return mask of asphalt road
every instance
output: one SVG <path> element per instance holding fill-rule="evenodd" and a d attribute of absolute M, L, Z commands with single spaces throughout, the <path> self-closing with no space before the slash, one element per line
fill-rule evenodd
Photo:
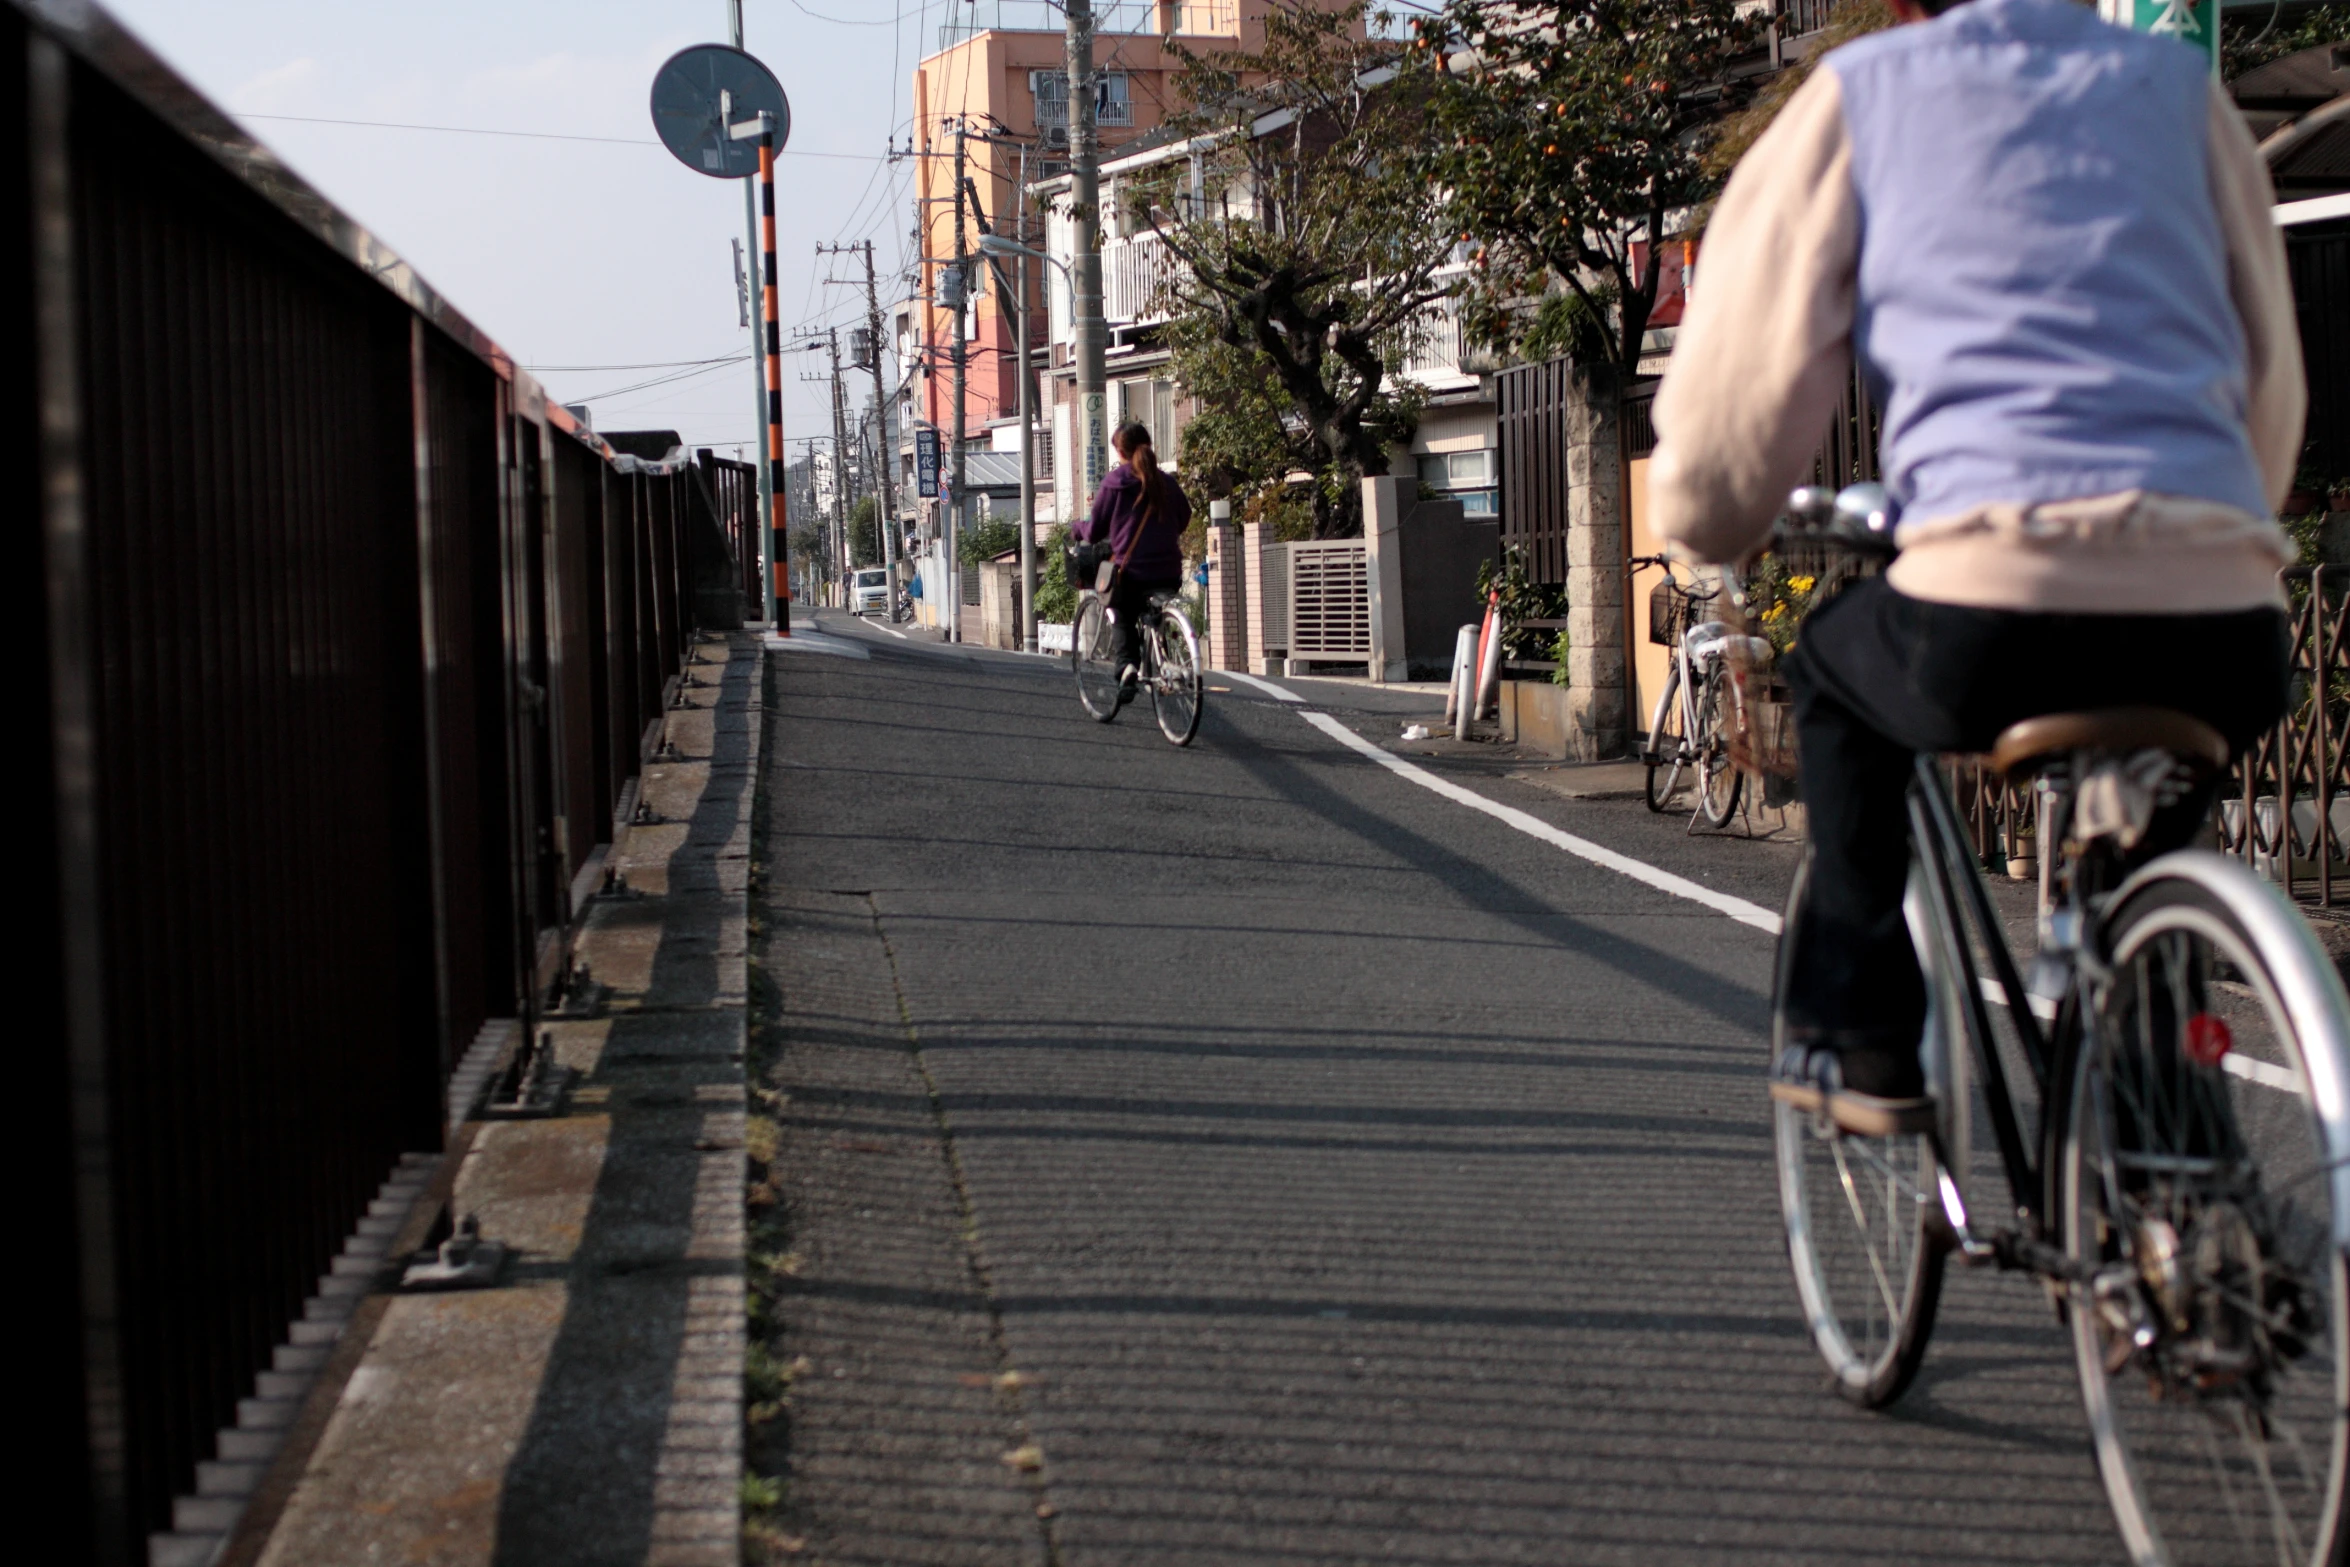
<path fill-rule="evenodd" d="M 794 1382 L 753 1456 L 785 1481 L 778 1559 L 850 1563 L 2110 1563 L 2120 1553 L 2089 1458 L 2066 1347 L 2039 1286 L 2010 1277 L 1954 1274 L 1924 1375 L 1894 1412 L 1854 1412 L 1825 1391 L 1783 1262 L 1762 1083 L 1771 938 L 1719 912 L 1600 866 L 1387 770 L 1264 693 L 1222 676 L 1194 747 L 1168 747 L 1142 708 L 1105 728 L 1086 719 L 1059 662 L 932 647 L 824 615 L 841 648 L 771 654 L 754 941 L 756 1028 L 782 1128 L 772 1344 Z M 1409 757 L 1483 797 L 1701 885 L 1776 908 L 1793 859 L 1785 844 L 1695 837 L 1630 801 L 1571 801 L 1506 775 L 1525 763 Z M 1427 696 L 1294 679 L 1307 706 L 1388 747 Z"/>

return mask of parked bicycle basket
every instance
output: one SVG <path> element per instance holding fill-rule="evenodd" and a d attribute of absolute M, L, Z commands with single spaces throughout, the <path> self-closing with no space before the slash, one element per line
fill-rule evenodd
<path fill-rule="evenodd" d="M 1676 645 L 1690 626 L 1715 614 L 1713 607 L 1718 592 L 1711 590 L 1694 592 L 1667 578 L 1654 584 L 1649 597 L 1649 634 L 1652 642 L 1668 646 Z"/>

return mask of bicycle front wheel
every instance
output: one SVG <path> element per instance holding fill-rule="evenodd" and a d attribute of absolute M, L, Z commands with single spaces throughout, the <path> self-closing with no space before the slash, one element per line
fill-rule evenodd
<path fill-rule="evenodd" d="M 1151 687 L 1154 709 L 1164 736 L 1177 746 L 1187 746 L 1198 731 L 1204 704 L 1204 681 L 1195 635 L 1180 606 L 1171 605 L 1154 618 L 1149 630 L 1154 640 L 1157 664 Z"/>
<path fill-rule="evenodd" d="M 1679 694 L 1679 668 L 1677 663 L 1669 669 L 1652 721 L 1644 756 L 1646 764 L 1645 799 L 1651 812 L 1664 812 L 1677 789 L 1685 758 L 1685 740 Z"/>
<path fill-rule="evenodd" d="M 1876 1139 L 1841 1130 L 1824 1117 L 1773 1101 L 1774 1136 L 1783 1220 L 1790 1261 L 1806 1324 L 1841 1396 L 1863 1408 L 1885 1406 L 1905 1391 L 1923 1359 L 1937 1310 L 1946 1252 L 1937 1235 L 1941 1168 L 1930 1137 L 1918 1133 Z M 1807 895 L 1809 860 L 1797 872 L 1782 927 L 1773 1026 L 1773 1055 L 1787 1044 L 1785 1001 L 1791 967 L 1792 941 Z M 1929 1081 L 1945 1105 L 1965 1097 L 1963 1078 L 1949 1066 L 1946 1008 L 1931 1004 L 1925 1038 Z M 1912 931 L 1922 950 L 1932 945 L 1923 879 L 1913 873 L 1909 903 Z M 1942 956 L 1920 951 L 1931 975 L 1941 971 Z"/>
<path fill-rule="evenodd" d="M 1698 700 L 1698 731 L 1695 740 L 1697 774 L 1698 816 L 1707 826 L 1718 829 L 1727 827 L 1737 813 L 1744 778 L 1732 762 L 1729 740 L 1729 674 L 1718 661 L 1706 676 Z"/>
<path fill-rule="evenodd" d="M 2072 1067 L 2058 1190 L 2067 1254 L 2092 1278 L 2073 1286 L 2069 1316 L 2084 1401 L 2100 1471 L 2130 1559 L 2138 1567 L 2322 1567 L 2345 1559 L 2344 1470 L 2350 1459 L 2350 1304 L 2334 1212 L 2344 1136 L 2319 1114 L 2310 1084 L 2349 1082 L 2342 987 L 2296 913 L 2234 861 L 2192 852 L 2164 857 L 2126 886 L 2107 925 L 2112 977 Z"/>
<path fill-rule="evenodd" d="M 1103 599 L 1097 593 L 1082 594 L 1072 627 L 1071 660 L 1081 703 L 1089 715 L 1101 723 L 1112 722 L 1119 710 L 1115 628 Z"/>

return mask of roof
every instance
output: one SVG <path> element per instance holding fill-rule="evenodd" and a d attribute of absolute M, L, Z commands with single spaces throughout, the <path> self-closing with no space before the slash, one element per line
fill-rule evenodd
<path fill-rule="evenodd" d="M 1019 452 L 967 451 L 965 455 L 965 492 L 996 494 L 1003 493 L 1018 494 L 1021 477 L 1021 456 Z"/>
<path fill-rule="evenodd" d="M 617 453 L 658 461 L 683 445 L 679 432 L 672 430 L 603 431 L 603 438 Z"/>
<path fill-rule="evenodd" d="M 2284 201 L 2350 189 L 2350 43 L 2336 42 L 2298 51 L 2244 73 L 2228 85 L 2254 135 L 2261 137 L 2261 151 L 2279 198 Z"/>

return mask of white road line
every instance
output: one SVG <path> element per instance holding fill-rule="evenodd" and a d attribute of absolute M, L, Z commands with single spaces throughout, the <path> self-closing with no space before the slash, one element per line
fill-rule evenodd
<path fill-rule="evenodd" d="M 2050 998 L 2027 994 L 2029 1009 L 2035 1017 L 2044 1021 L 2054 1021 L 2058 1012 L 2058 1002 Z M 2007 1005 L 2006 992 L 1994 976 L 1979 976 L 1979 989 L 1985 1000 L 2003 1008 Z"/>
<path fill-rule="evenodd" d="M 859 643 L 836 635 L 802 629 L 788 637 L 770 633 L 764 638 L 765 644 L 770 649 L 807 652 L 865 660 L 870 658 L 869 650 Z"/>
<path fill-rule="evenodd" d="M 1216 670 L 1211 673 L 1240 681 L 1286 703 L 1301 703 L 1303 699 L 1298 695 L 1259 677 L 1238 671 L 1228 670 Z"/>
<path fill-rule="evenodd" d="M 2298 1076 L 2290 1070 L 2232 1052 L 2222 1059 L 2225 1070 L 2249 1082 L 2275 1090 L 2306 1097 Z M 2045 1021 L 2054 1021 L 2059 1005 L 2055 1000 L 2031 994 L 2028 999 L 2032 1014 Z M 2006 1003 L 2005 993 L 1994 978 L 1985 976 L 1978 981 L 1986 1001 L 2004 1008 Z"/>
<path fill-rule="evenodd" d="M 1781 930 L 1781 916 L 1746 900 L 1713 890 L 1559 829 L 1526 812 L 1494 801 L 1402 758 L 1360 736 L 1327 714 L 1305 709 L 1300 715 L 1312 726 L 1401 777 L 1583 859 L 1664 892 L 1711 908 L 1738 922 L 1776 936 Z M 2232 1075 L 2274 1090 L 2305 1095 L 2296 1072 L 2232 1052 L 2222 1063 Z M 1257 686 L 1289 703 L 1301 699 L 1260 679 L 1234 671 L 1215 672 Z M 2034 995 L 2027 1000 L 2035 1017 L 2053 1021 L 2059 1006 L 2054 1000 Z M 2007 995 L 1994 978 L 1982 977 L 1979 984 L 1986 1001 L 2005 1007 Z"/>
<path fill-rule="evenodd" d="M 1559 829 L 1525 811 L 1506 806 L 1396 756 L 1323 713 L 1308 710 L 1300 714 L 1309 724 L 1396 774 L 1439 795 L 1479 811 L 1543 842 L 1668 894 L 1708 907 L 1738 922 L 1775 936 L 1781 929 L 1780 915 L 1746 900 L 1708 888 Z"/>
<path fill-rule="evenodd" d="M 2230 1073 L 2262 1086 L 2306 1098 L 2306 1093 L 2298 1074 L 2291 1070 L 2251 1058 L 2237 1052 L 2231 1052 L 2223 1058 L 2223 1067 Z"/>

